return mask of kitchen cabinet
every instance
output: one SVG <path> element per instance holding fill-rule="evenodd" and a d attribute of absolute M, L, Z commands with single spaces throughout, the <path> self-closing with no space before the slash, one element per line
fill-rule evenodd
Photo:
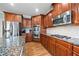
<path fill-rule="evenodd" d="M 36 15 L 38 16 L 33 16 L 32 19 L 32 27 L 35 25 L 40 25 L 40 26 L 42 29 L 44 25 L 42 24 L 44 24 L 44 20 L 42 19 L 44 19 L 44 15 Z"/>
<path fill-rule="evenodd" d="M 52 27 L 53 26 L 53 22 L 54 18 L 55 17 L 65 12 L 66 11 L 71 9 L 71 4 L 67 3 L 68 4 L 59 3 L 55 3 L 53 6 L 53 10 L 52 10 L 47 14 L 45 15 L 44 20 L 44 26 L 45 28 Z"/>
<path fill-rule="evenodd" d="M 62 2 L 62 12 L 64 12 L 68 10 L 71 10 L 71 3 L 69 3 L 63 4 Z"/>
<path fill-rule="evenodd" d="M 26 27 L 26 22 L 27 24 L 26 20 L 23 19 L 23 27 Z"/>
<path fill-rule="evenodd" d="M 74 3 L 70 6 L 72 6 L 72 23 L 75 25 L 79 25 L 79 13 L 78 8 L 79 10 L 78 6 L 79 8 L 79 4 L 77 3 L 74 4 Z"/>
<path fill-rule="evenodd" d="M 79 56 L 79 53 L 73 52 L 73 56 Z"/>
<path fill-rule="evenodd" d="M 8 21 L 13 21 L 15 19 L 15 15 L 10 13 L 5 13 L 5 20 Z"/>
<path fill-rule="evenodd" d="M 53 55 L 55 55 L 55 42 L 54 38 L 52 38 L 46 35 L 42 34 L 41 35 L 40 41 L 43 46 Z"/>
<path fill-rule="evenodd" d="M 32 21 L 32 25 L 41 25 L 41 16 L 37 16 L 33 18 Z"/>
<path fill-rule="evenodd" d="M 73 56 L 79 56 L 79 46 L 77 46 L 73 45 Z"/>
<path fill-rule="evenodd" d="M 23 27 L 31 28 L 32 24 L 31 26 L 32 22 L 31 24 L 31 19 L 27 18 L 23 18 Z"/>
<path fill-rule="evenodd" d="M 61 40 L 52 36 L 48 36 L 43 34 L 41 34 L 41 38 L 40 41 L 43 46 L 54 56 L 72 56 L 72 44 L 69 43 Z"/>
<path fill-rule="evenodd" d="M 26 42 L 31 42 L 32 40 L 32 33 L 26 33 L 25 43 Z"/>
<path fill-rule="evenodd" d="M 53 19 L 51 14 L 49 14 L 45 16 L 44 19 L 44 28 L 47 28 L 53 26 L 53 24 L 52 19 Z"/>
<path fill-rule="evenodd" d="M 55 54 L 55 38 L 54 38 L 47 36 L 48 38 L 48 44 L 47 42 L 48 47 L 47 48 L 50 53 L 54 56 Z"/>
<path fill-rule="evenodd" d="M 68 10 L 71 10 L 71 3 L 65 3 L 67 4 L 61 3 L 56 3 L 58 4 L 54 4 L 54 11 L 52 11 L 53 17 L 54 17 Z M 55 14 L 55 15 L 54 16 L 54 14 Z"/>
<path fill-rule="evenodd" d="M 22 22 L 22 16 L 20 15 L 15 15 L 15 17 L 14 21 Z"/>
<path fill-rule="evenodd" d="M 46 36 L 46 35 L 41 34 L 41 38 L 40 41 L 42 45 L 46 48 L 47 48 L 48 40 Z"/>
<path fill-rule="evenodd" d="M 5 21 L 13 21 L 22 22 L 22 16 L 17 14 L 10 13 L 6 12 L 4 12 L 5 14 Z"/>
<path fill-rule="evenodd" d="M 61 40 L 57 39 L 56 42 L 55 46 L 56 45 L 55 49 L 56 47 L 55 55 L 58 56 L 72 56 L 72 44 L 71 44 L 67 42 L 65 42 Z"/>

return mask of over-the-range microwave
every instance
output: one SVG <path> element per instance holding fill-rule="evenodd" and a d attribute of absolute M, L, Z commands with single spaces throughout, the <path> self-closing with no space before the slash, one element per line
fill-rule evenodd
<path fill-rule="evenodd" d="M 59 15 L 53 19 L 53 26 L 62 25 L 66 24 L 70 24 L 71 22 L 71 10 L 64 12 L 63 14 Z"/>

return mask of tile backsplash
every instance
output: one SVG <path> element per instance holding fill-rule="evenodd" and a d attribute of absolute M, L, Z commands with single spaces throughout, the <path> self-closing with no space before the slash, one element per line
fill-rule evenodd
<path fill-rule="evenodd" d="M 47 28 L 46 33 L 50 35 L 53 34 L 57 34 L 69 36 L 75 38 L 79 38 L 79 26 L 71 25 L 67 25 L 65 26 L 60 26 L 49 28 Z"/>

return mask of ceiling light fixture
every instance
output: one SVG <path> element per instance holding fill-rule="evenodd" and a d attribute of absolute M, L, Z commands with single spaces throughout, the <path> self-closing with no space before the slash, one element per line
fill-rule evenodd
<path fill-rule="evenodd" d="M 10 3 L 11 6 L 14 6 L 14 3 Z"/>
<path fill-rule="evenodd" d="M 37 8 L 34 10 L 37 12 L 39 12 L 39 9 Z"/>

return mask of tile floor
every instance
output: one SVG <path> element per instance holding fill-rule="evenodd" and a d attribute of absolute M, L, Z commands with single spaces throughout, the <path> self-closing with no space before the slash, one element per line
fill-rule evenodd
<path fill-rule="evenodd" d="M 25 47 L 24 50 L 25 57 L 26 56 L 51 56 L 51 54 L 40 44 L 42 43 L 34 42 L 30 42 L 26 43 L 24 47 Z"/>

